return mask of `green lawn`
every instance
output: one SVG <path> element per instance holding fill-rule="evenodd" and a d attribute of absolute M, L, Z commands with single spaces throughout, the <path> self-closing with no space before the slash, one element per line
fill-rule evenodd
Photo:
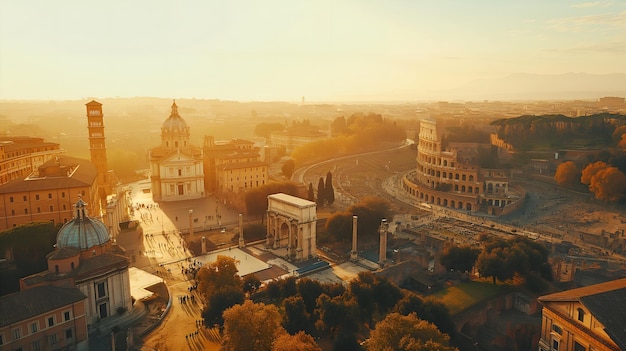
<path fill-rule="evenodd" d="M 448 308 L 452 316 L 476 304 L 486 300 L 508 290 L 507 286 L 496 285 L 486 282 L 474 281 L 451 286 L 432 295 L 431 296 L 444 303 Z"/>

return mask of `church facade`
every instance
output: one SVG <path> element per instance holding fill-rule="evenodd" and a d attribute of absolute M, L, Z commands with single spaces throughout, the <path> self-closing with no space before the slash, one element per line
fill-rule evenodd
<path fill-rule="evenodd" d="M 170 115 L 163 124 L 161 128 L 161 144 L 149 150 L 149 156 L 151 176 L 151 190 L 154 201 L 174 201 L 200 198 L 205 195 L 203 158 L 202 149 L 190 144 L 190 129 L 184 119 L 180 115 L 175 101 L 172 105 Z"/>

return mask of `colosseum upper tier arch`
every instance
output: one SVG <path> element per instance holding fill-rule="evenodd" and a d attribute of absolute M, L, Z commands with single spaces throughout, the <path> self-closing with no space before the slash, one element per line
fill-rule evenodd
<path fill-rule="evenodd" d="M 420 131 L 418 135 L 417 169 L 406 174 L 402 182 L 402 188 L 418 202 L 427 203 L 458 210 L 479 211 L 497 215 L 509 213 L 520 207 L 525 199 L 525 192 L 520 186 L 509 186 L 509 178 L 506 170 L 496 169 L 483 169 L 476 165 L 480 148 L 491 146 L 489 144 L 469 143 L 449 143 L 445 149 L 442 145 L 442 133 L 438 128 L 437 123 L 432 120 L 422 120 L 420 124 Z"/>

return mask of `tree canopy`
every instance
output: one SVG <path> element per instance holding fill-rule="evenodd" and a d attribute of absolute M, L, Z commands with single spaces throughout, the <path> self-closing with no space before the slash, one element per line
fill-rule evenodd
<path fill-rule="evenodd" d="M 451 346 L 449 336 L 440 332 L 435 325 L 420 319 L 415 314 L 403 315 L 396 313 L 390 313 L 382 320 L 376 324 L 375 329 L 371 332 L 370 337 L 367 343 L 367 351 L 387 351 L 391 350 L 408 351 L 458 351 L 455 347 Z"/>
<path fill-rule="evenodd" d="M 476 264 L 479 272 L 483 276 L 492 277 L 493 283 L 496 284 L 496 280 L 504 281 L 512 278 L 516 273 L 525 276 L 532 272 L 536 273 L 548 280 L 552 280 L 551 270 L 548 261 L 548 250 L 542 245 L 523 237 L 516 237 L 515 239 L 507 241 L 497 239 L 491 242 L 486 243 L 485 247 L 479 256 Z"/>
<path fill-rule="evenodd" d="M 444 249 L 440 258 L 440 263 L 445 266 L 449 270 L 454 270 L 460 272 L 466 272 L 471 271 L 478 257 L 480 250 L 467 245 L 460 246 L 452 245 Z"/>
<path fill-rule="evenodd" d="M 336 240 L 345 242 L 351 240 L 352 226 L 352 218 L 354 214 L 358 217 L 357 224 L 358 237 L 365 240 L 375 240 L 378 236 L 378 228 L 383 218 L 386 218 L 390 223 L 393 219 L 393 214 L 388 201 L 379 197 L 368 196 L 361 199 L 360 202 L 351 206 L 345 212 L 337 212 L 328 218 L 326 225 L 326 229 L 332 237 Z"/>
<path fill-rule="evenodd" d="M 243 304 L 236 305 L 224 311 L 223 315 L 224 321 L 224 329 L 222 343 L 222 350 L 227 351 L 265 351 L 272 350 L 272 346 L 275 340 L 287 333 L 281 324 L 281 316 L 277 307 L 273 305 L 266 305 L 262 303 L 254 303 L 248 299 Z"/>
<path fill-rule="evenodd" d="M 573 161 L 567 161 L 562 163 L 558 166 L 554 177 L 558 184 L 564 186 L 573 186 L 579 183 L 579 180 L 581 176 L 581 172 Z"/>
<path fill-rule="evenodd" d="M 247 214 L 262 216 L 266 213 L 268 206 L 268 202 L 267 198 L 270 194 L 283 193 L 294 196 L 298 196 L 298 184 L 290 181 L 284 182 L 272 182 L 256 188 L 249 189 L 244 196 L 244 201 L 246 206 Z"/>
<path fill-rule="evenodd" d="M 394 122 L 382 118 L 381 114 L 371 114 L 355 113 L 346 119 L 346 123 L 345 127 L 342 126 L 341 117 L 335 120 L 331 125 L 331 133 L 336 136 L 326 139 L 308 143 L 295 149 L 291 155 L 295 160 L 297 165 L 314 162 L 320 160 L 378 149 L 385 143 L 395 143 L 400 142 L 406 139 L 406 134 L 405 130 Z"/>

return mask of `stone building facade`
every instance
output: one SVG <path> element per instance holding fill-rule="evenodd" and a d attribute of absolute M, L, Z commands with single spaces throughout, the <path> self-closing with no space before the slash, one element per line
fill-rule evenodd
<path fill-rule="evenodd" d="M 417 169 L 404 176 L 402 184 L 403 190 L 413 197 L 417 202 L 431 204 L 453 209 L 471 211 L 483 211 L 493 214 L 502 214 L 514 210 L 523 204 L 524 194 L 522 189 L 510 187 L 508 174 L 505 170 L 495 169 L 483 169 L 476 164 L 481 145 L 474 143 L 449 143 L 445 148 L 442 144 L 442 131 L 438 130 L 436 122 L 431 120 L 421 120 L 418 138 Z"/>
<path fill-rule="evenodd" d="M 190 144 L 190 129 L 184 119 L 179 115 L 177 104 L 173 102 L 170 115 L 161 126 L 161 145 L 149 150 L 151 186 L 154 201 L 174 201 L 199 198 L 205 196 L 204 171 L 202 149 Z"/>

